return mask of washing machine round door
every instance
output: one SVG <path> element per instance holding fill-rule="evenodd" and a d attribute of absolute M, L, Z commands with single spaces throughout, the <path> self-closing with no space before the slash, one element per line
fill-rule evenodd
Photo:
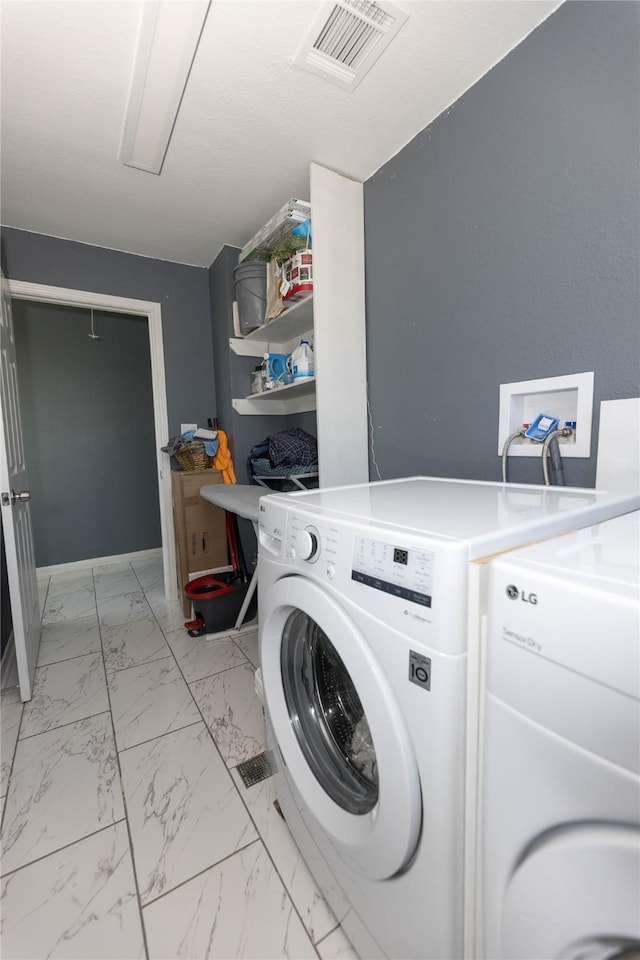
<path fill-rule="evenodd" d="M 279 580 L 267 593 L 261 614 L 261 664 L 265 698 L 275 736 L 289 775 L 309 812 L 346 864 L 358 874 L 379 880 L 397 873 L 414 853 L 420 833 L 422 803 L 417 767 L 403 713 L 383 670 L 358 628 L 332 595 L 300 575 Z"/>
<path fill-rule="evenodd" d="M 503 942 L 502 956 L 515 960 L 538 960 L 543 957 L 558 960 L 640 960 L 640 830 L 631 826 L 608 824 L 590 824 L 571 827 L 551 834 L 533 847 L 515 871 L 507 888 L 502 922 Z"/>

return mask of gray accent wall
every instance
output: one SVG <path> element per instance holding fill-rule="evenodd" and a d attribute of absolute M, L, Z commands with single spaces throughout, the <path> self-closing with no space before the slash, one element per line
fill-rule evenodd
<path fill-rule="evenodd" d="M 13 310 L 21 412 L 26 461 L 28 465 L 36 562 L 38 567 L 116 555 L 161 547 L 161 538 L 150 355 L 147 320 L 139 317 L 94 311 L 94 330 L 101 340 L 90 340 L 91 311 L 14 299 Z"/>
<path fill-rule="evenodd" d="M 161 303 L 169 430 L 171 435 L 179 432 L 181 422 L 195 422 L 206 425 L 207 418 L 215 415 L 215 392 L 208 280 L 207 269 L 153 259 L 14 229 L 2 227 L 2 249 L 5 275 L 10 279 Z"/>
<path fill-rule="evenodd" d="M 565 459 L 567 484 L 594 486 L 600 401 L 640 394 L 639 278 L 640 248 L 640 81 L 639 70 L 640 4 L 610 1 L 565 3 L 490 72 L 365 183 L 365 205 L 368 378 L 376 459 L 384 479 L 416 474 L 499 480 L 501 463 L 497 452 L 499 384 L 587 371 L 595 371 L 594 423 L 591 459 Z M 539 459 L 510 459 L 510 480 L 541 483 Z"/>

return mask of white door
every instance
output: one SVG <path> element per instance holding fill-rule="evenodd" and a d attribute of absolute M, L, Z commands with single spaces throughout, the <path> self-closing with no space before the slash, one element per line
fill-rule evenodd
<path fill-rule="evenodd" d="M 33 538 L 29 502 L 30 497 L 24 453 L 19 405 L 15 345 L 10 298 L 7 280 L 1 275 L 1 313 L 0 336 L 1 369 L 0 386 L 1 409 L 0 424 L 0 486 L 2 518 L 16 657 L 21 697 L 23 701 L 31 699 L 33 681 L 39 645 L 41 626 Z"/>
<path fill-rule="evenodd" d="M 359 629 L 333 597 L 305 577 L 285 577 L 268 590 L 261 612 L 261 665 L 265 698 L 274 734 L 289 774 L 308 811 L 345 863 L 353 872 L 374 879 L 386 879 L 401 869 L 413 856 L 420 834 L 422 812 L 421 791 L 416 761 L 402 712 L 384 671 Z"/>

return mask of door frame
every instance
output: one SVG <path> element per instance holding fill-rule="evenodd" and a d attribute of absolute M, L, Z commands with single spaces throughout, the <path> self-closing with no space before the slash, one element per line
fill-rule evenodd
<path fill-rule="evenodd" d="M 165 598 L 167 602 L 178 600 L 176 556 L 173 532 L 173 514 L 171 476 L 169 457 L 161 451 L 161 446 L 167 443 L 169 435 L 161 308 L 161 303 L 72 289 L 62 288 L 28 282 L 8 279 L 9 291 L 12 299 L 25 300 L 139 316 L 147 319 L 152 373 L 152 384 L 159 497 Z"/>

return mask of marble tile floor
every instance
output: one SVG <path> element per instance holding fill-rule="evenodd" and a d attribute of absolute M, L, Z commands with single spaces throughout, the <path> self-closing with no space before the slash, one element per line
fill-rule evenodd
<path fill-rule="evenodd" d="M 31 958 L 155 960 L 211 958 L 311 958 L 347 960 L 357 957 L 315 884 L 275 806 L 271 778 L 246 789 L 235 766 L 264 749 L 262 711 L 252 683 L 258 655 L 257 625 L 194 640 L 184 631 L 181 606 L 164 603 L 160 560 L 143 560 L 39 579 L 43 627 L 33 698 L 23 706 L 15 689 L 1 692 L 1 950 L 7 959 Z"/>

